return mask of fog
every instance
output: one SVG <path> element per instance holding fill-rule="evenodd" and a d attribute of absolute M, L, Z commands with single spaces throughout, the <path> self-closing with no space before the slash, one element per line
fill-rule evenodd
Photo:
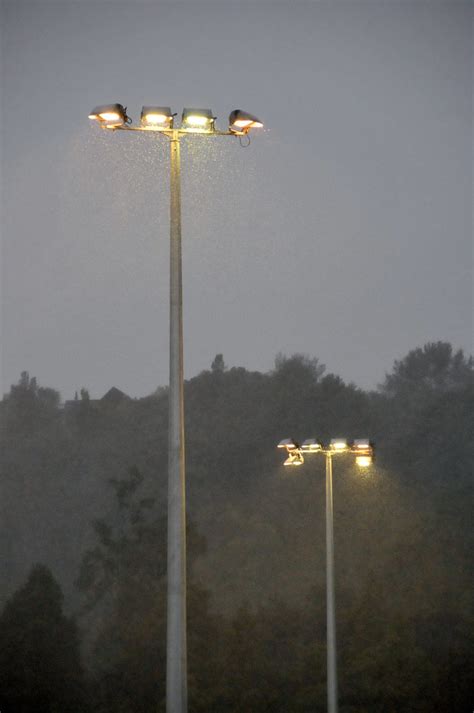
<path fill-rule="evenodd" d="M 366 388 L 380 383 L 391 360 L 419 344 L 440 338 L 471 351 L 472 191 L 470 151 L 471 111 L 470 8 L 468 3 L 297 3 L 296 8 L 284 3 L 139 3 L 21 2 L 2 3 L 2 170 L 3 180 L 2 367 L 4 393 L 25 368 L 58 388 L 66 399 L 84 385 L 98 398 L 114 384 L 132 396 L 142 396 L 167 383 L 168 306 L 167 147 L 153 136 L 102 134 L 86 120 L 92 105 L 120 100 L 137 121 L 142 103 L 169 103 L 179 115 L 184 106 L 210 106 L 224 129 L 229 111 L 237 105 L 262 117 L 266 128 L 243 150 L 235 139 L 195 140 L 183 157 L 183 233 L 185 350 L 186 375 L 196 375 L 219 352 L 231 355 L 234 364 L 267 371 L 278 352 L 314 354 L 344 377 Z"/>
<path fill-rule="evenodd" d="M 339 713 L 448 713 L 472 710 L 474 614 L 472 596 L 473 409 L 472 306 L 472 4 L 462 1 L 160 2 L 1 1 L 1 270 L 0 709 L 3 713 L 147 713 L 166 709 L 169 279 L 169 149 L 167 139 L 153 134 L 102 131 L 86 118 L 96 104 L 120 101 L 137 123 L 142 105 L 169 104 L 179 119 L 183 107 L 211 107 L 222 130 L 232 109 L 239 106 L 263 119 L 264 128 L 251 132 L 249 146 L 235 137 L 198 135 L 181 139 L 184 312 L 187 604 L 189 713 L 303 713 L 326 710 L 328 678 L 326 494 L 323 452 L 307 455 L 299 468 L 287 467 L 279 440 L 316 438 L 327 448 L 331 438 L 370 439 L 375 457 L 368 469 L 358 469 L 352 448 L 333 457 L 335 597 Z"/>

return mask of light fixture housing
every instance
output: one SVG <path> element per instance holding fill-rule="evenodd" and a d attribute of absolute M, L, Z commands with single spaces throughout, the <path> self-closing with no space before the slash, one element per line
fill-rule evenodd
<path fill-rule="evenodd" d="M 202 109 L 184 108 L 182 115 L 182 128 L 189 129 L 195 132 L 202 132 L 213 131 L 216 117 L 213 114 L 212 110 L 208 109 Z"/>
<path fill-rule="evenodd" d="M 369 439 L 355 439 L 352 447 L 353 451 L 358 453 L 363 451 L 363 452 L 367 451 L 370 452 L 374 449 Z"/>
<path fill-rule="evenodd" d="M 246 133 L 253 128 L 262 128 L 263 124 L 257 117 L 240 109 L 234 109 L 229 116 L 229 130 L 236 133 Z"/>
<path fill-rule="evenodd" d="M 329 450 L 336 452 L 346 452 L 349 448 L 348 443 L 346 438 L 334 438 L 330 440 Z"/>
<path fill-rule="evenodd" d="M 279 442 L 278 446 L 276 447 L 281 448 L 286 448 L 287 451 L 296 450 L 294 449 L 299 449 L 299 444 L 291 438 L 286 438 Z"/>
<path fill-rule="evenodd" d="M 130 120 L 126 113 L 126 107 L 118 103 L 113 104 L 96 106 L 89 115 L 89 119 L 98 121 L 101 125 L 106 126 L 111 128 L 118 127 L 130 122 Z"/>
<path fill-rule="evenodd" d="M 288 452 L 288 456 L 282 465 L 287 466 L 298 466 L 304 464 L 304 458 L 302 452 L 298 449 Z"/>
<path fill-rule="evenodd" d="M 173 115 L 170 107 L 144 106 L 143 105 L 141 113 L 141 124 L 146 127 L 163 128 L 172 128 L 173 124 Z"/>
<path fill-rule="evenodd" d="M 316 439 L 312 438 L 310 439 L 306 439 L 302 444 L 301 448 L 303 451 L 310 452 L 318 452 L 322 450 L 322 445 Z"/>
<path fill-rule="evenodd" d="M 368 467 L 373 464 L 374 455 L 374 451 L 373 444 L 367 439 L 355 439 L 351 450 L 356 456 L 356 464 L 360 467 Z"/>

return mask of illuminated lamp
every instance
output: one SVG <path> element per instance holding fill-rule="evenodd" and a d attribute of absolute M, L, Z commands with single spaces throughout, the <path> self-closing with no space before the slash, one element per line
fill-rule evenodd
<path fill-rule="evenodd" d="M 142 126 L 161 128 L 172 128 L 173 124 L 173 115 L 170 107 L 143 106 L 141 113 L 141 122 Z"/>
<path fill-rule="evenodd" d="M 212 111 L 209 109 L 200 109 L 184 108 L 182 115 L 182 127 L 188 129 L 198 132 L 210 131 L 214 129 L 215 118 Z"/>
<path fill-rule="evenodd" d="M 239 109 L 234 109 L 229 116 L 229 127 L 230 131 L 238 133 L 246 133 L 253 128 L 262 128 L 263 124 L 257 117 Z"/>
<path fill-rule="evenodd" d="M 130 120 L 126 113 L 126 109 L 121 104 L 115 103 L 117 104 L 103 105 L 95 107 L 89 115 L 89 119 L 98 121 L 102 125 L 113 128 L 121 126 L 126 123 L 129 123 Z"/>

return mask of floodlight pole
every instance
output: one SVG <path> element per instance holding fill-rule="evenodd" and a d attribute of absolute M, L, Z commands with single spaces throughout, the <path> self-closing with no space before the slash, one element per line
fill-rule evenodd
<path fill-rule="evenodd" d="M 338 709 L 337 690 L 336 634 L 335 605 L 334 562 L 334 542 L 332 464 L 332 453 L 326 450 L 325 454 L 326 462 L 326 593 L 327 605 L 326 609 L 327 615 L 327 699 L 328 713 L 337 713 Z"/>
<path fill-rule="evenodd" d="M 180 143 L 179 131 L 173 130 L 170 136 L 170 321 L 169 392 L 169 452 L 168 485 L 167 590 L 167 652 L 166 713 L 187 713 L 187 658 L 186 613 L 186 520 L 185 475 L 183 372 L 182 260 L 181 241 Z"/>
<path fill-rule="evenodd" d="M 185 444 L 184 431 L 183 311 L 182 284 L 181 214 L 180 159 L 180 138 L 184 135 L 197 133 L 212 137 L 223 136 L 246 137 L 250 128 L 264 126 L 257 118 L 240 110 L 234 110 L 229 117 L 231 124 L 228 131 L 215 130 L 213 120 L 208 129 L 182 127 L 178 129 L 172 128 L 172 115 L 163 117 L 169 121 L 166 125 L 130 126 L 131 121 L 121 104 L 97 106 L 90 115 L 90 119 L 97 120 L 103 129 L 117 131 L 160 133 L 170 140 L 170 308 L 169 419 L 167 571 L 167 632 L 166 713 L 187 713 L 186 554 Z"/>
<path fill-rule="evenodd" d="M 325 456 L 326 472 L 326 603 L 327 629 L 327 713 L 338 713 L 337 659 L 336 638 L 336 619 L 334 561 L 334 521 L 333 498 L 332 460 L 333 455 L 351 452 L 356 456 L 356 464 L 363 468 L 372 464 L 374 448 L 368 439 L 355 440 L 352 446 L 348 446 L 346 439 L 333 439 L 327 449 L 313 439 L 307 439 L 301 446 L 289 437 L 278 443 L 278 448 L 285 448 L 288 456 L 283 465 L 288 466 L 298 466 L 304 463 L 303 453 L 320 453 Z"/>
<path fill-rule="evenodd" d="M 184 413 L 183 323 L 181 217 L 180 138 L 189 131 L 181 129 L 171 129 L 163 132 L 170 139 L 170 349 L 169 372 L 169 440 L 168 473 L 168 525 L 167 548 L 167 624 L 166 713 L 187 713 L 188 708 L 187 681 L 187 625 L 186 524 L 185 458 Z M 210 136 L 235 135 L 235 132 L 220 132 L 213 129 Z"/>

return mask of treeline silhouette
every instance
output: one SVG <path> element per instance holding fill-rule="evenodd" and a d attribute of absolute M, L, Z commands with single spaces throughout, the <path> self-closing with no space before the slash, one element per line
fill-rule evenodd
<path fill-rule="evenodd" d="M 376 444 L 376 464 L 368 471 L 357 470 L 351 457 L 342 456 L 334 462 L 335 537 L 338 660 L 341 713 L 470 713 L 474 687 L 473 508 L 473 359 L 439 341 L 411 351 L 394 366 L 377 391 L 366 392 L 330 373 L 315 359 L 300 355 L 277 357 L 273 371 L 264 374 L 227 366 L 218 354 L 209 369 L 185 383 L 188 528 L 189 713 L 305 713 L 326 711 L 324 459 L 314 456 L 298 469 L 284 468 L 276 444 L 283 438 L 370 437 Z M 4 713 L 141 713 L 165 710 L 167 389 L 161 388 L 147 398 L 131 399 L 114 387 L 102 400 L 92 400 L 86 389 L 62 406 L 57 390 L 40 386 L 25 371 L 0 404 L 2 450 L 0 652 L 0 710 Z"/>

